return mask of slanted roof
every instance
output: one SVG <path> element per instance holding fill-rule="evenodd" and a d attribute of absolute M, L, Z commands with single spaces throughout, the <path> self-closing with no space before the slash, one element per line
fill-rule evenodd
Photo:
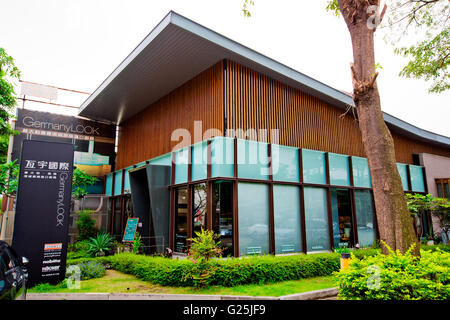
<path fill-rule="evenodd" d="M 81 105 L 79 115 L 85 117 L 96 120 L 108 121 L 119 124 L 125 121 L 219 61 L 229 59 L 343 109 L 349 105 L 354 106 L 352 98 L 349 94 L 344 93 L 244 46 L 176 13 L 171 11 L 166 16 Z M 385 113 L 384 117 L 389 126 L 397 128 L 406 135 L 435 143 L 450 146 L 450 138 L 432 133 L 418 128 Z"/>

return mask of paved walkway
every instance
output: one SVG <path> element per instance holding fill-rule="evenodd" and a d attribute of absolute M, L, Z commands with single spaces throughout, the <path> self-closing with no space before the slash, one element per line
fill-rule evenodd
<path fill-rule="evenodd" d="M 326 289 L 308 292 L 277 297 L 257 296 L 218 295 L 201 295 L 179 294 L 144 294 L 122 293 L 27 293 L 27 300 L 336 300 L 337 292 L 337 288 L 332 288 L 330 289 Z"/>

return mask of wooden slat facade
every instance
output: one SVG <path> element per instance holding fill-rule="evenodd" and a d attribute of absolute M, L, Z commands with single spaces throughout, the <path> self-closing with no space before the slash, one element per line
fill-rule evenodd
<path fill-rule="evenodd" d="M 233 62 L 227 61 L 227 68 L 228 103 L 227 108 L 227 135 L 232 136 L 231 128 L 242 128 L 244 132 L 249 129 L 268 129 L 268 141 L 274 143 L 290 146 L 364 157 L 365 155 L 360 132 L 357 121 L 351 112 L 342 117 L 344 111 L 314 97 Z M 402 163 L 413 164 L 412 153 L 430 153 L 450 157 L 450 149 L 440 147 L 414 140 L 393 132 L 397 161 Z M 265 137 L 257 137 L 251 132 L 246 136 L 241 131 L 236 134 L 237 138 L 265 141 Z M 270 133 L 270 129 L 279 129 L 279 137 L 278 142 Z"/>
<path fill-rule="evenodd" d="M 122 124 L 119 131 L 119 142 L 117 160 L 118 169 L 170 152 L 180 142 L 171 140 L 172 131 L 178 128 L 186 128 L 193 135 L 194 120 L 202 121 L 202 131 L 215 127 L 223 133 L 226 122 L 227 136 L 235 136 L 239 138 L 264 141 L 290 146 L 364 157 L 364 150 L 358 125 L 351 112 L 341 118 L 344 111 L 312 96 L 231 61 L 226 61 L 214 65 Z M 413 164 L 412 154 L 425 152 L 450 157 L 450 149 L 440 147 L 414 140 L 393 132 L 397 161 L 402 163 Z M 271 134 L 270 129 L 280 129 L 278 138 Z M 226 90 L 226 121 L 224 117 L 224 90 Z M 226 66 L 226 89 L 224 85 L 224 62 Z M 267 136 L 257 131 L 260 129 L 267 129 Z M 243 132 L 254 128 L 256 132 L 249 131 L 247 137 Z M 184 145 L 197 142 L 202 139 L 197 139 Z M 243 129 L 239 133 L 231 129 Z"/>

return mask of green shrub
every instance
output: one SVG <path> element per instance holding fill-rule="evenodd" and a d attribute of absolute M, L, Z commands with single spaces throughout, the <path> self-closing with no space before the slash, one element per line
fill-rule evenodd
<path fill-rule="evenodd" d="M 64 281 L 54 285 L 52 285 L 48 283 L 42 283 L 38 284 L 33 287 L 33 292 L 40 293 L 52 292 L 56 289 L 54 288 L 66 288 L 66 282 Z"/>
<path fill-rule="evenodd" d="M 90 255 L 88 251 L 89 246 L 88 245 L 86 241 L 78 241 L 68 246 L 67 259 L 76 259 L 80 258 L 89 257 Z"/>
<path fill-rule="evenodd" d="M 349 268 L 336 273 L 339 289 L 339 298 L 344 299 L 380 300 L 441 299 L 450 299 L 450 254 L 437 249 L 435 251 L 427 250 L 421 250 L 421 258 L 419 259 L 411 254 L 411 249 L 404 254 L 390 250 L 390 255 L 384 255 L 380 253 L 359 259 L 353 255 Z"/>
<path fill-rule="evenodd" d="M 98 230 L 95 226 L 96 223 L 94 219 L 92 219 L 91 215 L 93 211 L 91 210 L 84 210 L 78 212 L 79 217 L 76 221 L 77 226 L 78 230 L 78 240 L 80 241 L 87 240 L 91 237 L 93 237 L 97 234 Z"/>
<path fill-rule="evenodd" d="M 104 264 L 104 265 L 109 264 L 108 257 L 84 257 L 86 258 L 67 259 L 66 264 L 66 266 L 75 265 L 86 262 L 95 261 Z"/>
<path fill-rule="evenodd" d="M 143 244 L 142 243 L 140 234 L 137 232 L 136 232 L 132 245 L 132 252 L 135 254 L 139 253 L 139 251 Z"/>
<path fill-rule="evenodd" d="M 440 250 L 446 252 L 450 252 L 450 245 L 448 244 L 437 244 L 435 245 L 421 245 L 421 250 L 430 251 L 435 251 L 439 249 Z"/>
<path fill-rule="evenodd" d="M 87 243 L 88 247 L 88 253 L 92 256 L 104 256 L 106 252 L 107 251 L 111 250 L 113 246 L 113 239 L 109 234 L 105 233 L 99 233 L 95 238 L 91 237 Z"/>
<path fill-rule="evenodd" d="M 212 270 L 207 283 L 211 285 L 233 286 L 245 284 L 274 282 L 330 275 L 335 271 L 339 270 L 340 265 L 339 254 L 333 253 L 323 254 L 282 256 L 265 256 L 238 258 L 213 259 L 208 262 Z M 106 257 L 112 268 L 125 273 L 132 274 L 141 279 L 166 286 L 194 286 L 195 282 L 192 278 L 186 277 L 186 274 L 195 274 L 195 263 L 187 259 L 181 260 L 158 257 L 150 257 L 125 253 Z"/>
<path fill-rule="evenodd" d="M 103 276 L 106 274 L 106 270 L 102 263 L 95 261 L 87 261 L 89 262 L 84 262 L 77 264 L 80 270 L 80 280 L 85 280 L 104 277 Z M 73 271 L 65 273 L 67 278 L 71 276 L 76 271 L 73 269 L 71 270 Z"/>
<path fill-rule="evenodd" d="M 216 241 L 221 237 L 210 230 L 204 230 L 202 227 L 200 232 L 196 232 L 196 237 L 189 239 L 191 244 L 188 255 L 188 259 L 192 262 L 193 266 L 184 270 L 183 275 L 183 281 L 192 281 L 196 288 L 207 287 L 214 279 L 212 276 L 220 267 L 209 262 L 213 257 L 220 257 L 223 251 L 220 247 L 220 241 Z"/>

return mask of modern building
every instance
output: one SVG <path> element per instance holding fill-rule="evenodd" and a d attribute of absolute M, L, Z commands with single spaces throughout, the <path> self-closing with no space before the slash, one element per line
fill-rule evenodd
<path fill-rule="evenodd" d="M 119 127 L 116 171 L 106 177 L 105 192 L 109 197 L 110 223 L 109 232 L 121 237 L 128 216 L 140 217 L 140 231 L 151 251 L 162 252 L 167 246 L 180 253 L 186 252 L 188 241 L 202 227 L 214 230 L 221 235 L 222 243 L 229 248 L 227 253 L 235 256 L 264 253 L 286 253 L 326 251 L 338 246 L 369 245 L 378 237 L 370 175 L 351 96 L 300 73 L 171 11 L 107 78 L 81 106 L 79 115 L 91 119 L 116 123 Z M 423 193 L 437 189 L 436 180 L 450 178 L 450 138 L 420 129 L 388 114 L 383 116 L 393 136 L 399 170 L 405 192 Z"/>

